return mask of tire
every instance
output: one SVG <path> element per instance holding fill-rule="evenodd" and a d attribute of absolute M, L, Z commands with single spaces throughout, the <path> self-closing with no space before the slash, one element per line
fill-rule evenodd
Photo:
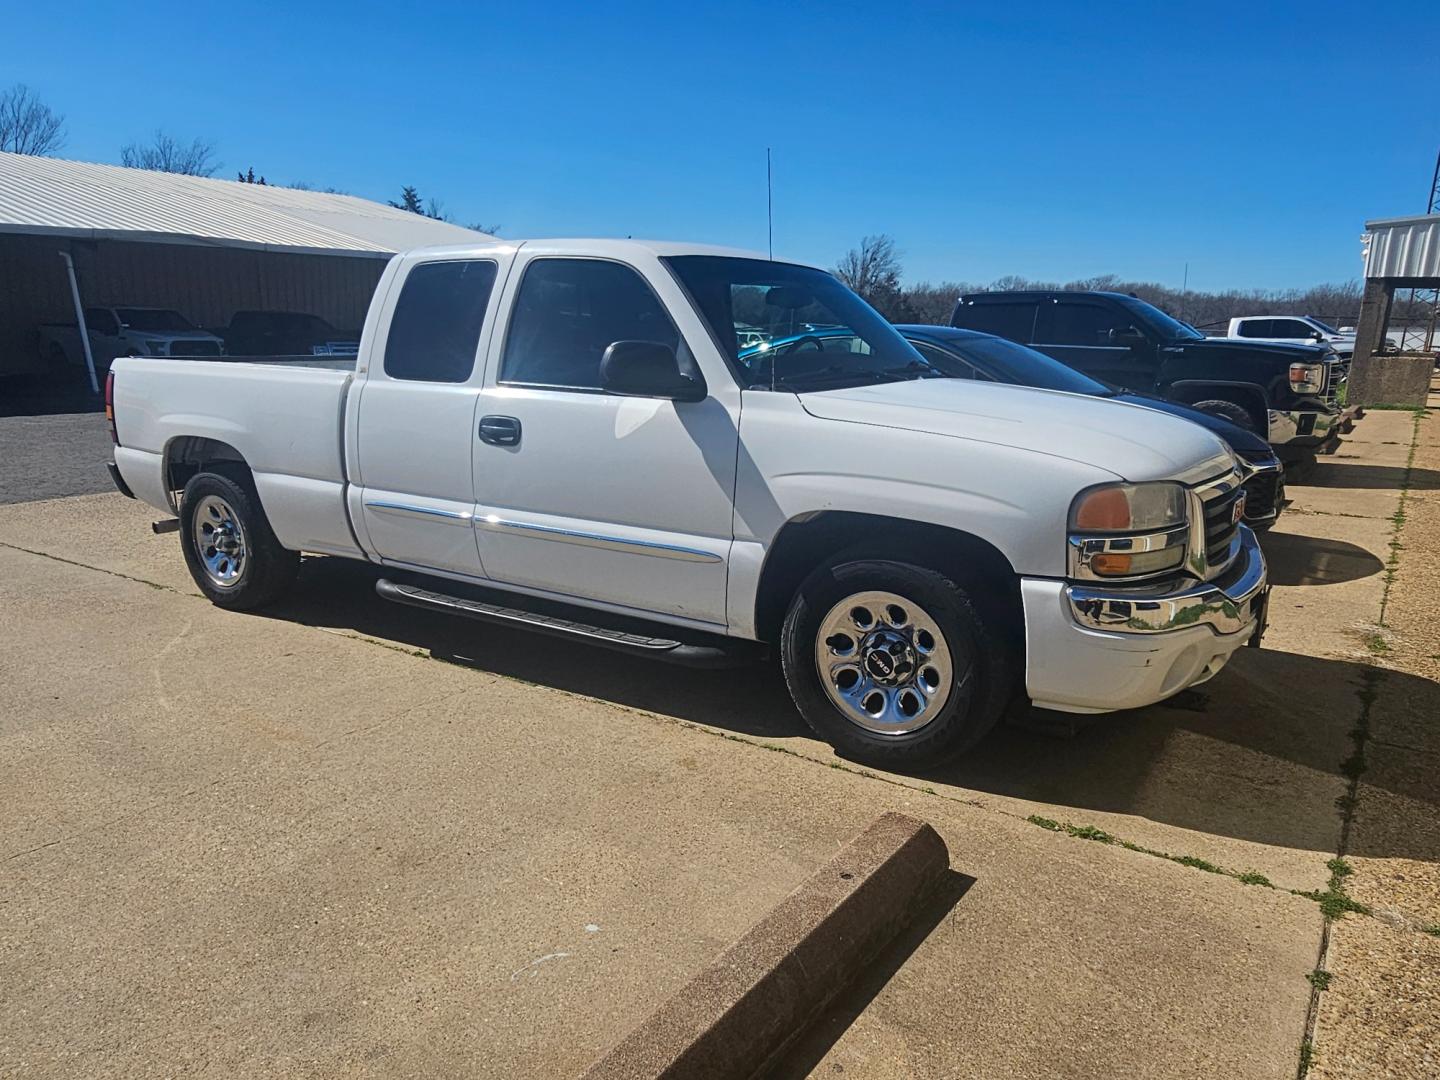
<path fill-rule="evenodd" d="M 248 611 L 271 605 L 294 584 L 300 561 L 299 553 L 287 550 L 277 541 L 247 473 L 237 470 L 216 471 L 199 472 L 186 484 L 180 506 L 180 532 L 183 556 L 198 587 L 215 605 L 229 610 Z"/>
<path fill-rule="evenodd" d="M 1247 408 L 1233 402 L 1218 399 L 1197 402 L 1192 407 L 1219 417 L 1253 433 L 1257 433 L 1256 421 Z"/>
<path fill-rule="evenodd" d="M 797 590 L 781 629 L 781 662 L 788 688 L 805 722 L 844 757 L 885 767 L 931 766 L 963 753 L 981 740 L 999 720 L 1014 690 L 1015 653 L 986 621 L 965 591 L 939 572 L 901 561 L 844 557 L 814 572 Z M 901 611 L 885 613 L 886 597 L 895 598 Z M 871 616 L 871 629 L 855 615 L 859 609 Z M 822 655 L 837 675 L 821 674 Z M 874 714 L 876 692 L 884 702 L 880 715 Z M 909 683 L 894 682 L 903 675 Z"/>

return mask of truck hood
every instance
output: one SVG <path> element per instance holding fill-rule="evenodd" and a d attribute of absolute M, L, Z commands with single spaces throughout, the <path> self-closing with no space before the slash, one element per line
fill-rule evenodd
<path fill-rule="evenodd" d="M 1309 345 L 1235 338 L 1207 338 L 1203 340 L 1189 340 L 1177 342 L 1172 347 L 1181 347 L 1188 353 L 1198 356 L 1210 354 L 1219 355 L 1229 355 L 1239 352 L 1272 357 L 1277 362 L 1301 362 L 1312 363 L 1325 361 L 1331 351 L 1328 344 Z"/>
<path fill-rule="evenodd" d="M 1175 479 L 1194 484 L 1233 467 L 1233 455 L 1217 437 L 1192 422 L 1148 408 L 1085 395 L 957 379 L 918 379 L 910 381 L 800 394 L 801 405 L 810 415 L 827 420 L 905 429 L 999 445 L 1092 465 L 1131 481 Z"/>

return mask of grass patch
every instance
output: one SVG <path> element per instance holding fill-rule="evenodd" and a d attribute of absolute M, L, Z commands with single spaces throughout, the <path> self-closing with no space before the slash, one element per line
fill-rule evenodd
<path fill-rule="evenodd" d="M 1030 815 L 1026 820 L 1031 824 L 1035 825 L 1052 832 L 1059 832 L 1063 831 L 1062 827 L 1058 821 L 1037 815 Z"/>
<path fill-rule="evenodd" d="M 1316 969 L 1307 975 L 1307 980 L 1318 990 L 1323 991 L 1329 988 L 1332 977 L 1331 973 L 1320 969 Z"/>
<path fill-rule="evenodd" d="M 1440 924 L 1431 924 L 1421 928 L 1424 933 L 1434 936 L 1440 937 Z"/>
<path fill-rule="evenodd" d="M 1273 883 L 1264 875 L 1260 873 L 1252 871 L 1248 871 L 1238 875 L 1237 878 L 1242 884 L 1260 886 L 1274 888 Z"/>
<path fill-rule="evenodd" d="M 1362 636 L 1362 641 L 1368 651 L 1375 655 L 1384 655 L 1391 651 L 1389 644 L 1383 636 L 1376 632 L 1369 632 Z"/>
<path fill-rule="evenodd" d="M 1339 880 L 1353 875 L 1355 868 L 1342 857 L 1337 857 L 1327 861 L 1326 866 L 1332 875 L 1332 884 L 1337 884 Z"/>
<path fill-rule="evenodd" d="M 1308 1073 L 1313 1062 L 1313 1042 L 1307 1037 L 1301 1043 L 1299 1059 L 1298 1076 L 1299 1080 L 1304 1080 Z"/>
<path fill-rule="evenodd" d="M 1192 856 L 1177 856 L 1172 860 L 1182 865 L 1211 873 L 1222 874 L 1225 873 L 1220 867 L 1206 860 Z"/>
<path fill-rule="evenodd" d="M 1073 837 L 1101 842 L 1107 844 L 1112 844 L 1116 841 L 1113 836 L 1093 826 L 1087 825 L 1078 827 L 1074 826 L 1065 826 L 1066 832 Z"/>

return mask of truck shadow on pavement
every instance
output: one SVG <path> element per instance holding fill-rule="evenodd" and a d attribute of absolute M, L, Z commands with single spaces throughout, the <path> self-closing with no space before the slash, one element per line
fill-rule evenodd
<path fill-rule="evenodd" d="M 1353 736 L 1366 713 L 1402 701 L 1424 750 L 1440 753 L 1440 684 L 1359 663 L 1260 649 L 1242 649 L 1215 680 L 1156 706 L 1093 718 L 1066 739 L 1005 723 L 957 763 L 909 774 L 952 798 L 982 793 L 1045 804 L 1074 824 L 1086 824 L 1085 811 L 1138 815 L 1156 822 L 1238 839 L 1334 854 L 1340 827 L 1336 804 L 1350 784 L 1342 765 L 1354 750 Z M 300 588 L 269 616 L 308 625 L 343 629 L 422 651 L 445 661 L 767 741 L 823 761 L 833 759 L 833 751 L 809 732 L 793 708 L 776 663 L 758 662 L 737 670 L 703 671 L 679 668 L 584 645 L 385 603 L 372 592 L 376 569 L 346 560 L 308 557 L 302 566 Z M 1440 837 L 1407 828 L 1353 834 L 1351 853 L 1440 862 Z M 1427 817 L 1440 813 L 1440 786 L 1429 769 L 1394 769 L 1363 777 Z"/>
<path fill-rule="evenodd" d="M 1344 541 L 1286 533 L 1265 533 L 1261 540 L 1269 571 L 1270 584 L 1281 586 L 1302 586 L 1336 584 L 1362 579 L 1384 572 L 1384 564 L 1375 554 L 1355 544 Z"/>

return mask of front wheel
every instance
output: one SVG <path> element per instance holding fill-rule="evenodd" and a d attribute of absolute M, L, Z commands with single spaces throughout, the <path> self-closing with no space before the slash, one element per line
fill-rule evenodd
<path fill-rule="evenodd" d="M 1013 650 L 992 630 L 966 592 L 943 574 L 918 566 L 889 560 L 861 559 L 834 563 L 814 572 L 797 591 L 781 630 L 782 666 L 791 694 L 808 725 L 844 756 L 892 768 L 933 764 L 966 751 L 987 734 L 1000 717 L 1013 689 Z"/>
<path fill-rule="evenodd" d="M 180 506 L 180 534 L 185 561 L 198 587 L 215 605 L 232 610 L 254 610 L 275 602 L 292 584 L 298 571 L 300 554 L 283 548 L 275 536 L 247 476 L 233 476 L 201 471 L 186 484 Z"/>
<path fill-rule="evenodd" d="M 1249 410 L 1236 403 L 1219 399 L 1198 402 L 1192 407 L 1228 421 L 1245 430 L 1253 433 L 1258 431 L 1256 422 Z"/>

